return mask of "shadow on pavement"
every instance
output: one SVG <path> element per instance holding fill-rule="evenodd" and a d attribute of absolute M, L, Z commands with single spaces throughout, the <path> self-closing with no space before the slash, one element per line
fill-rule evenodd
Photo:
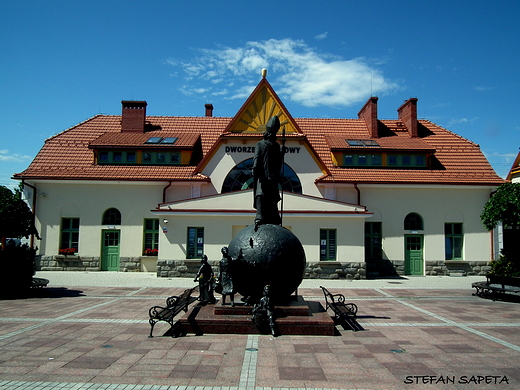
<path fill-rule="evenodd" d="M 69 289 L 65 287 L 47 287 L 43 288 L 37 288 L 29 289 L 23 292 L 18 292 L 11 294 L 7 294 L 3 296 L 0 296 L 1 301 L 2 300 L 33 299 L 43 298 L 47 299 L 52 298 L 64 298 L 84 296 L 83 291 L 79 290 Z"/>

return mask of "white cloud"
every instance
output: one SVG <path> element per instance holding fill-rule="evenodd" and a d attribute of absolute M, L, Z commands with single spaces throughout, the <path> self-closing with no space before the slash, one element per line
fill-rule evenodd
<path fill-rule="evenodd" d="M 0 161 L 22 162 L 24 161 L 31 160 L 31 156 L 28 155 L 12 154 L 9 153 L 9 150 L 5 149 L 0 149 Z"/>
<path fill-rule="evenodd" d="M 209 91 L 207 90 L 209 89 L 201 88 L 193 88 L 189 85 L 183 85 L 179 90 L 186 95 L 203 94 Z"/>
<path fill-rule="evenodd" d="M 454 125 L 459 124 L 470 123 L 475 121 L 478 120 L 478 117 L 473 117 L 475 118 L 456 118 L 449 121 L 449 125 Z"/>
<path fill-rule="evenodd" d="M 214 95 L 224 94 L 219 88 L 228 92 L 231 99 L 247 97 L 259 80 L 261 68 L 269 69 L 268 77 L 274 77 L 272 83 L 281 85 L 276 91 L 291 100 L 309 107 L 324 105 L 333 106 L 349 106 L 360 102 L 370 95 L 385 94 L 397 89 L 398 85 L 394 82 L 388 80 L 364 58 L 356 58 L 348 60 L 317 52 L 302 41 L 287 39 L 271 39 L 264 41 L 248 42 L 242 47 L 235 48 L 221 47 L 214 49 L 200 49 L 198 57 L 190 61 L 184 61 L 169 59 L 167 63 L 184 71 L 185 79 L 190 81 L 190 87 L 184 85 L 180 90 L 187 94 L 202 93 Z M 324 39 L 328 33 L 324 33 L 315 38 Z M 204 87 L 197 88 L 198 79 Z M 207 84 L 213 84 L 210 88 Z"/>
<path fill-rule="evenodd" d="M 328 32 L 325 32 L 323 33 L 316 36 L 315 35 L 315 39 L 319 40 L 323 40 L 323 39 L 327 38 L 328 34 Z"/>

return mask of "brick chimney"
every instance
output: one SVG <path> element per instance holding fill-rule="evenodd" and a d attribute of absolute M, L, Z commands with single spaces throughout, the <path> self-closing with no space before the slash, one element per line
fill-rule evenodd
<path fill-rule="evenodd" d="M 377 106 L 378 97 L 371 97 L 361 109 L 358 114 L 358 119 L 364 119 L 369 131 L 370 138 L 379 138 L 378 129 Z"/>
<path fill-rule="evenodd" d="M 398 117 L 403 123 L 410 135 L 410 137 L 414 138 L 418 137 L 418 132 L 417 109 L 417 98 L 411 98 L 405 102 L 402 106 L 398 108 Z"/>
<path fill-rule="evenodd" d="M 146 101 L 122 101 L 122 111 L 121 132 L 138 132 L 143 133 L 145 124 L 146 112 L 146 108 L 147 104 Z"/>
<path fill-rule="evenodd" d="M 212 104 L 205 104 L 205 116 L 208 117 L 212 117 L 213 115 L 213 108 L 214 108 Z"/>

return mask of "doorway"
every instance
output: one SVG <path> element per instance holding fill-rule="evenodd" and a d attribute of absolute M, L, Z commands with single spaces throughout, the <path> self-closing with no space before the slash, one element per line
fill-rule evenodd
<path fill-rule="evenodd" d="M 423 266 L 424 263 L 423 258 L 423 243 L 424 239 L 423 235 L 417 234 L 413 235 L 405 235 L 405 275 L 424 275 L 424 271 Z"/>
<path fill-rule="evenodd" d="M 120 251 L 119 245 L 120 245 L 120 230 L 102 230 L 102 247 L 101 266 L 101 270 L 106 271 L 119 271 L 120 261 L 119 255 Z"/>

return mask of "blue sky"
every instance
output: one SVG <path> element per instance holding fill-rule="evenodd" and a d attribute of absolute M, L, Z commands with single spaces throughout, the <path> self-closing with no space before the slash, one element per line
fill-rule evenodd
<path fill-rule="evenodd" d="M 3 0 L 0 23 L 0 185 L 17 185 L 9 177 L 24 170 L 43 145 L 45 139 L 99 113 L 120 115 L 122 100 L 147 100 L 149 115 L 176 116 L 203 116 L 205 102 L 214 104 L 214 116 L 234 116 L 254 86 L 259 82 L 261 69 L 268 68 L 268 79 L 294 117 L 321 117 L 354 118 L 370 95 L 379 97 L 379 119 L 397 119 L 397 108 L 410 97 L 418 98 L 418 115 L 450 130 L 478 144 L 500 176 L 506 176 L 520 148 L 520 104 L 517 94 L 520 89 L 520 1 L 395 1 L 383 0 L 361 1 L 197 1 L 25 1 Z"/>

